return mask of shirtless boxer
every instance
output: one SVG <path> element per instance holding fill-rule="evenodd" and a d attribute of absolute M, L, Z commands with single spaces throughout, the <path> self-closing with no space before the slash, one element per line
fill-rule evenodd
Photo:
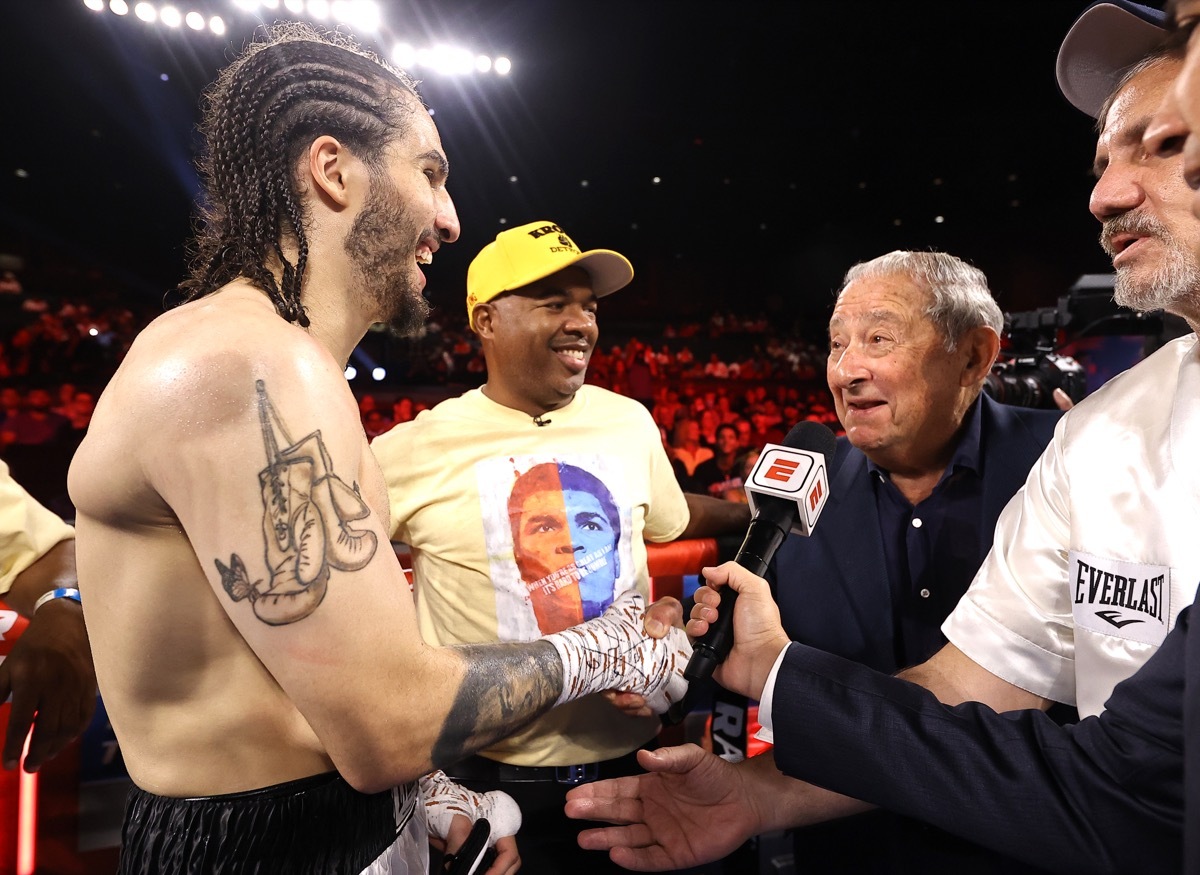
<path fill-rule="evenodd" d="M 122 871 L 240 871 L 425 873 L 426 834 L 414 781 L 516 730 L 556 704 L 612 687 L 649 695 L 662 710 L 678 694 L 686 639 L 645 640 L 639 598 L 619 600 L 601 618 L 532 643 L 436 648 L 420 640 L 408 586 L 388 543 L 388 499 L 343 373 L 348 357 L 371 323 L 388 320 L 412 328 L 426 315 L 421 267 L 460 230 L 446 184 L 448 165 L 435 127 L 408 78 L 334 38 L 290 27 L 257 44 L 223 72 L 208 94 L 202 123 L 206 209 L 192 276 L 181 286 L 191 299 L 143 330 L 105 392 L 69 475 L 76 508 L 79 583 L 103 699 L 134 783 L 123 835 Z"/>

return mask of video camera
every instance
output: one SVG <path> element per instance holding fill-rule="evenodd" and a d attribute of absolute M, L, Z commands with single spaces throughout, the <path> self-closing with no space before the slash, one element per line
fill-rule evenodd
<path fill-rule="evenodd" d="M 1111 275 L 1085 275 L 1052 307 L 1005 315 L 1004 338 L 1007 344 L 985 382 L 984 391 L 997 401 L 1017 406 L 1054 409 L 1053 390 L 1060 387 L 1076 403 L 1087 394 L 1086 372 L 1073 358 L 1059 354 L 1059 350 L 1069 342 L 1088 336 L 1109 335 L 1152 336 L 1164 333 L 1164 320 L 1159 313 L 1142 314 L 1119 306 L 1113 301 L 1113 279 Z"/>

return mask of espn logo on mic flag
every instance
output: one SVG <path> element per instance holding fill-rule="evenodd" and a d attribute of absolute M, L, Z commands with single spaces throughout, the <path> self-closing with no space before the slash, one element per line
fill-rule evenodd
<path fill-rule="evenodd" d="M 751 514 L 757 513 L 756 494 L 773 496 L 795 502 L 800 509 L 790 533 L 806 536 L 810 534 L 828 498 L 828 485 L 824 455 L 775 444 L 768 444 L 761 453 L 749 477 L 745 487 Z"/>

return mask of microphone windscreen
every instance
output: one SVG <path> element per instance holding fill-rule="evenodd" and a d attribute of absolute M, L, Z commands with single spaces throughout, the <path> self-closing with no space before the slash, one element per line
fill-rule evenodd
<path fill-rule="evenodd" d="M 782 445 L 794 449 L 823 454 L 827 469 L 831 462 L 836 450 L 836 436 L 828 427 L 820 423 L 806 420 L 800 422 L 793 426 L 784 439 Z"/>

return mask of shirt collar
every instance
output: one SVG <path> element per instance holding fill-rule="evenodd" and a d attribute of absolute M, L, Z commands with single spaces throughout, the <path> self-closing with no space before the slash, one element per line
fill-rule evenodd
<path fill-rule="evenodd" d="M 981 423 L 982 391 L 965 413 L 963 426 L 955 451 L 939 483 L 959 469 L 969 470 L 979 477 L 981 468 Z M 868 471 L 885 479 L 888 479 L 888 471 L 867 458 Z"/>

